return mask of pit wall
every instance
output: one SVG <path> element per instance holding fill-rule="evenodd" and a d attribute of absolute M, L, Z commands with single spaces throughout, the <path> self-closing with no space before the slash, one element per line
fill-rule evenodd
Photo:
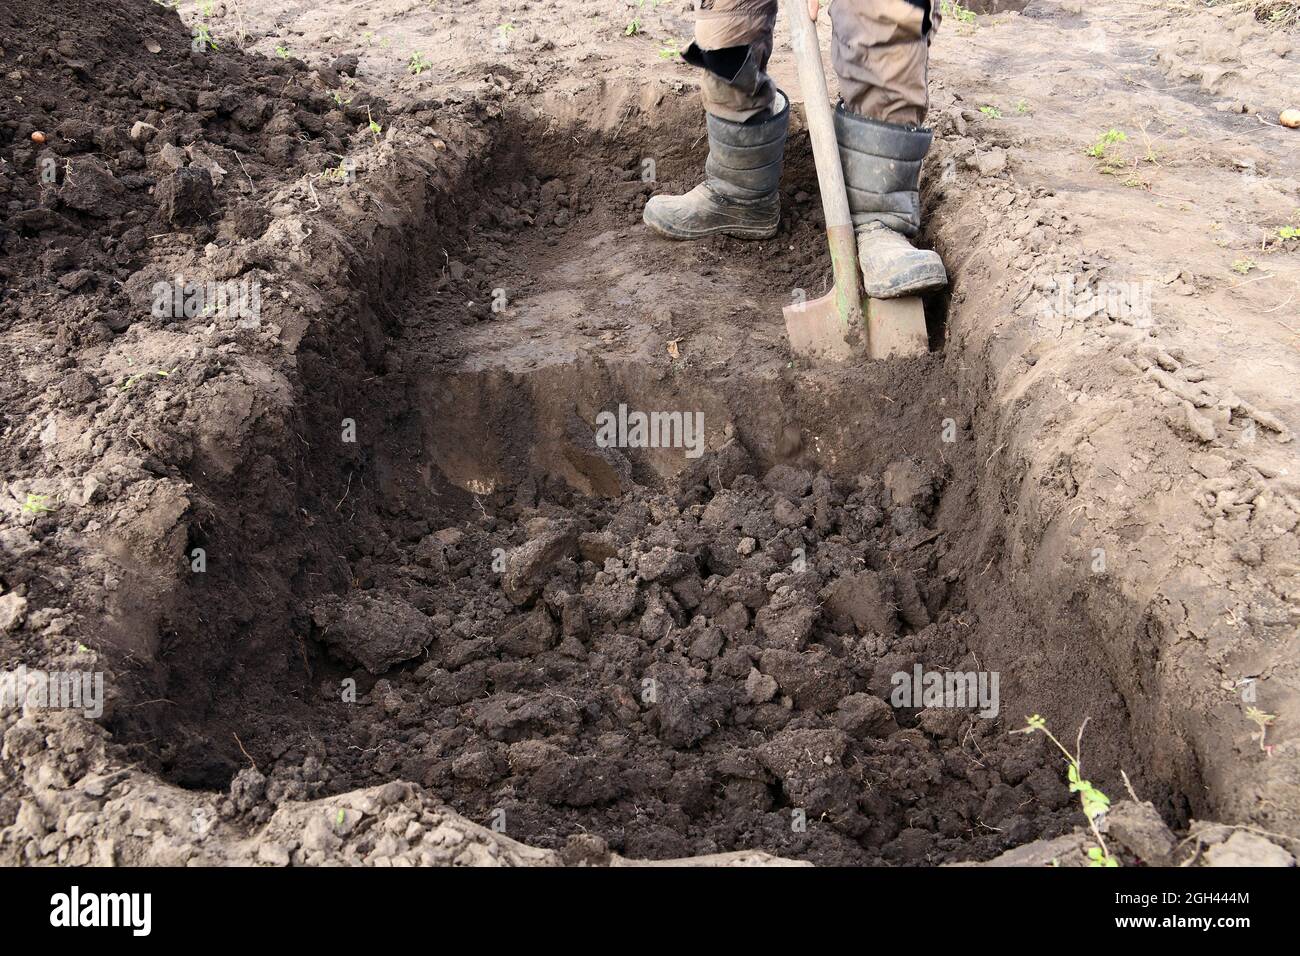
<path fill-rule="evenodd" d="M 1294 732 L 1300 707 L 1294 639 L 1300 619 L 1297 603 L 1296 483 L 1275 462 L 1294 458 L 1289 431 L 1272 414 L 1239 401 L 1223 383 L 1203 382 L 1195 350 L 1171 344 L 1179 307 L 1157 288 L 1150 322 L 1105 313 L 1079 318 L 1044 310 L 1056 295 L 1053 276 L 1083 277 L 1098 264 L 1085 260 L 1070 212 L 1074 198 L 1034 181 L 1034 171 L 1011 160 L 991 175 L 980 175 L 977 162 L 988 146 L 952 119 L 958 108 L 934 119 L 939 134 L 927 167 L 929 236 L 948 264 L 953 286 L 945 364 L 972 419 L 980 560 L 1040 627 L 1039 645 L 1045 661 L 1093 659 L 1117 691 L 1112 700 L 1080 700 L 1066 733 L 1091 714 L 1084 759 L 1094 774 L 1102 757 L 1092 747 L 1097 716 L 1118 707 L 1130 714 L 1135 743 L 1151 773 L 1173 797 L 1173 814 L 1246 824 L 1295 837 L 1300 833 L 1300 752 Z M 992 586 L 970 596 L 982 615 L 1008 611 Z M 1251 705 L 1276 716 L 1263 750 L 1257 725 L 1245 715 Z M 1160 275 L 1170 268 L 1155 250 L 1146 274 Z M 1067 665 L 1057 671 L 1064 686 L 1078 681 Z M 1075 658 L 1081 643 L 1093 653 Z"/>

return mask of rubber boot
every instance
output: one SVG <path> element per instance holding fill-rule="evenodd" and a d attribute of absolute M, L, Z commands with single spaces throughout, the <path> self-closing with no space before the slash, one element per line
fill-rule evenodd
<path fill-rule="evenodd" d="M 919 127 L 898 125 L 863 117 L 846 110 L 841 102 L 834 117 L 852 219 L 858 236 L 859 259 L 867 295 L 874 298 L 892 298 L 913 295 L 947 285 L 945 265 L 935 251 L 915 248 L 908 239 L 919 234 L 921 223 L 919 184 L 922 162 L 932 142 L 932 131 Z"/>
<path fill-rule="evenodd" d="M 782 93 L 777 93 L 777 112 L 764 118 L 736 124 L 706 113 L 709 148 L 704 181 L 686 194 L 652 196 L 646 204 L 642 219 L 654 230 L 667 238 L 691 240 L 717 234 L 747 239 L 766 239 L 775 236 L 780 219 L 779 186 L 789 119 L 789 101 Z"/>

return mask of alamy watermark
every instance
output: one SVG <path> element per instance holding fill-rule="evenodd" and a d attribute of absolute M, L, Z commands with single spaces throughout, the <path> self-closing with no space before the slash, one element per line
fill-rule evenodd
<path fill-rule="evenodd" d="M 216 281 L 194 281 L 177 274 L 172 281 L 157 281 L 152 288 L 152 315 L 158 319 L 187 319 L 223 316 L 255 325 L 260 321 L 262 300 L 260 282 L 255 279 Z"/>
<path fill-rule="evenodd" d="M 1075 275 L 1066 273 L 1054 276 L 1055 294 L 1043 300 L 1040 311 L 1043 318 L 1085 320 L 1095 315 L 1104 315 L 1139 327 L 1153 321 L 1152 301 L 1153 282 L 1149 281 L 1099 281 L 1094 285 L 1081 283 Z"/>
<path fill-rule="evenodd" d="M 889 702 L 896 708 L 920 708 L 941 707 L 970 709 L 977 708 L 981 718 L 991 719 L 997 717 L 1000 710 L 999 697 L 1000 672 L 926 671 L 918 662 L 911 673 L 899 671 L 891 676 L 892 689 Z"/>
<path fill-rule="evenodd" d="M 14 671 L 0 672 L 0 711 L 7 711 L 25 707 L 80 710 L 87 718 L 96 719 L 104 713 L 104 676 L 102 672 L 78 671 L 66 672 L 30 670 L 24 665 Z"/>
<path fill-rule="evenodd" d="M 82 892 L 79 886 L 73 885 L 68 892 L 55 893 L 50 899 L 51 910 L 49 920 L 51 926 L 57 928 L 71 928 L 88 927 L 93 928 L 116 927 L 130 929 L 135 937 L 149 936 L 151 932 L 152 894 L 147 892 Z"/>
<path fill-rule="evenodd" d="M 687 458 L 699 458 L 704 453 L 704 412 L 659 411 L 649 412 L 629 411 L 626 404 L 619 404 L 617 412 L 603 411 L 597 414 L 595 442 L 600 448 L 683 448 Z"/>

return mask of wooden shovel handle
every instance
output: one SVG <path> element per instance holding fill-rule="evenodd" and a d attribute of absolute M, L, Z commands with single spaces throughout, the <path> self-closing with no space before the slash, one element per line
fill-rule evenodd
<path fill-rule="evenodd" d="M 863 332 L 863 321 L 856 244 L 824 70 L 814 22 L 810 19 L 807 5 L 801 0 L 788 0 L 786 5 L 789 16 L 792 44 L 804 97 L 805 114 L 814 156 L 832 260 L 837 310 L 845 335 L 851 339 Z"/>
<path fill-rule="evenodd" d="M 812 143 L 827 229 L 851 224 L 851 219 L 826 79 L 815 27 L 809 17 L 806 3 L 795 0 L 786 4 L 789 17 L 793 50 L 798 69 L 800 84 L 804 93 L 804 105 L 809 135 Z"/>

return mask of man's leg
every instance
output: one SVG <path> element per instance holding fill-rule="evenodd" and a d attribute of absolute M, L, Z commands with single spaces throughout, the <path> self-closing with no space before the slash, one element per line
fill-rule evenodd
<path fill-rule="evenodd" d="M 744 123 L 768 112 L 775 101 L 776 87 L 765 71 L 773 46 L 773 33 L 777 11 L 777 0 L 696 0 L 695 40 L 682 55 L 685 61 L 704 70 L 701 86 L 702 100 L 709 115 L 734 123 Z"/>
<path fill-rule="evenodd" d="M 702 90 L 710 147 L 704 182 L 683 196 L 653 196 L 646 204 L 643 220 L 656 231 L 671 238 L 695 239 L 714 234 L 725 234 L 742 238 L 769 238 L 776 233 L 780 211 L 778 190 L 789 115 L 788 102 L 764 71 L 772 49 L 772 34 L 777 12 L 777 0 L 696 0 L 697 13 L 694 43 L 682 54 L 685 61 L 703 69 Z"/>
<path fill-rule="evenodd" d="M 922 126 L 928 109 L 927 71 L 930 38 L 940 19 L 937 3 L 926 0 L 835 0 L 830 9 L 833 29 L 833 64 L 839 78 L 842 103 L 836 113 L 836 128 L 853 219 L 859 235 L 859 255 L 866 293 L 875 298 L 903 297 L 947 284 L 946 272 L 937 252 L 914 248 L 908 240 L 919 233 L 921 225 L 919 182 L 922 162 L 931 144 L 932 132 Z"/>

